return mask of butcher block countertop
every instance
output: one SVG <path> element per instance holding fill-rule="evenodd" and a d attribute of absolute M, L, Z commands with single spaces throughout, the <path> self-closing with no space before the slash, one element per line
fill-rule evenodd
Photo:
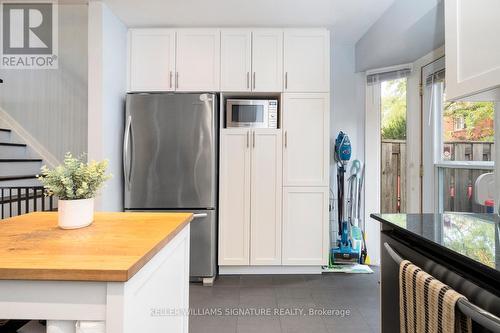
<path fill-rule="evenodd" d="M 0 221 L 0 280 L 56 280 L 79 281 L 108 281 L 123 282 L 128 280 L 136 273 L 157 253 L 173 239 L 194 217 L 189 213 L 146 213 L 138 212 L 116 213 L 95 213 L 94 223 L 88 227 L 72 230 L 63 230 L 57 227 L 57 212 L 37 212 L 6 219 Z"/>

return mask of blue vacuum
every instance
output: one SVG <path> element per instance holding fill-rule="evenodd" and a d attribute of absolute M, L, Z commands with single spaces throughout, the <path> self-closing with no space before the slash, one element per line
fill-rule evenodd
<path fill-rule="evenodd" d="M 360 228 L 353 224 L 352 217 L 353 207 L 359 206 L 359 202 L 355 201 L 359 199 L 359 183 L 357 180 L 361 171 L 361 163 L 357 160 L 353 162 L 353 166 L 351 170 L 351 175 L 348 180 L 349 186 L 349 195 L 347 200 L 348 219 L 344 211 L 345 204 L 344 189 L 344 177 L 346 172 L 346 168 L 351 158 L 352 151 L 350 139 L 342 130 L 338 135 L 335 141 L 335 145 L 334 154 L 337 165 L 337 183 L 338 205 L 338 234 L 336 243 L 336 247 L 332 248 L 330 257 L 333 264 L 351 263 L 360 263 L 361 259 L 361 249 L 363 241 L 362 233 Z"/>

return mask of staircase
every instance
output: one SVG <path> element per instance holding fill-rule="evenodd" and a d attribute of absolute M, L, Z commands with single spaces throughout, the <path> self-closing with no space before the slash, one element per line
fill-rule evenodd
<path fill-rule="evenodd" d="M 20 143 L 19 137 L 10 129 L 6 128 L 0 123 L 0 216 L 2 219 L 34 211 L 54 210 L 55 206 L 53 199 L 44 197 L 44 191 L 36 177 L 39 173 L 44 161 L 24 143 Z"/>
<path fill-rule="evenodd" d="M 14 142 L 16 138 L 14 133 L 9 129 L 0 127 L 0 187 L 23 186 L 41 186 L 40 182 L 36 179 L 36 175 L 39 174 L 42 163 L 42 159 L 38 158 L 33 158 L 33 154 L 29 149 L 26 144 Z"/>

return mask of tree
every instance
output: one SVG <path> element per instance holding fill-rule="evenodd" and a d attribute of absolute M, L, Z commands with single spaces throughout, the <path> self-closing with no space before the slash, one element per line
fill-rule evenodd
<path fill-rule="evenodd" d="M 386 81 L 382 83 L 381 109 L 382 115 L 382 124 L 381 129 L 382 139 L 402 140 L 406 140 L 406 101 L 407 79 L 397 79 L 395 80 Z"/>
<path fill-rule="evenodd" d="M 444 106 L 444 117 L 449 117 L 455 120 L 463 117 L 466 126 L 465 126 L 467 134 L 465 139 L 492 142 L 494 133 L 493 128 L 488 124 L 493 121 L 494 113 L 494 103 L 490 102 L 446 102 Z M 450 133 L 445 133 L 446 137 L 445 139 L 451 139 Z"/>

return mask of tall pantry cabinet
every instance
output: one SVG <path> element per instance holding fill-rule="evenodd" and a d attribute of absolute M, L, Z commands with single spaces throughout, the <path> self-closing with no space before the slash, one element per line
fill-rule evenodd
<path fill-rule="evenodd" d="M 219 263 L 222 273 L 266 272 L 262 270 L 252 271 L 252 267 L 263 266 L 293 266 L 320 266 L 328 263 L 328 238 L 329 164 L 329 115 L 330 39 L 328 31 L 323 29 L 221 29 L 221 91 L 244 92 L 258 91 L 271 93 L 281 92 L 280 109 L 280 125 L 278 129 L 245 129 L 221 128 L 220 169 Z M 260 69 L 267 69 L 269 84 L 259 87 Z M 276 72 L 281 76 L 276 79 Z"/>

